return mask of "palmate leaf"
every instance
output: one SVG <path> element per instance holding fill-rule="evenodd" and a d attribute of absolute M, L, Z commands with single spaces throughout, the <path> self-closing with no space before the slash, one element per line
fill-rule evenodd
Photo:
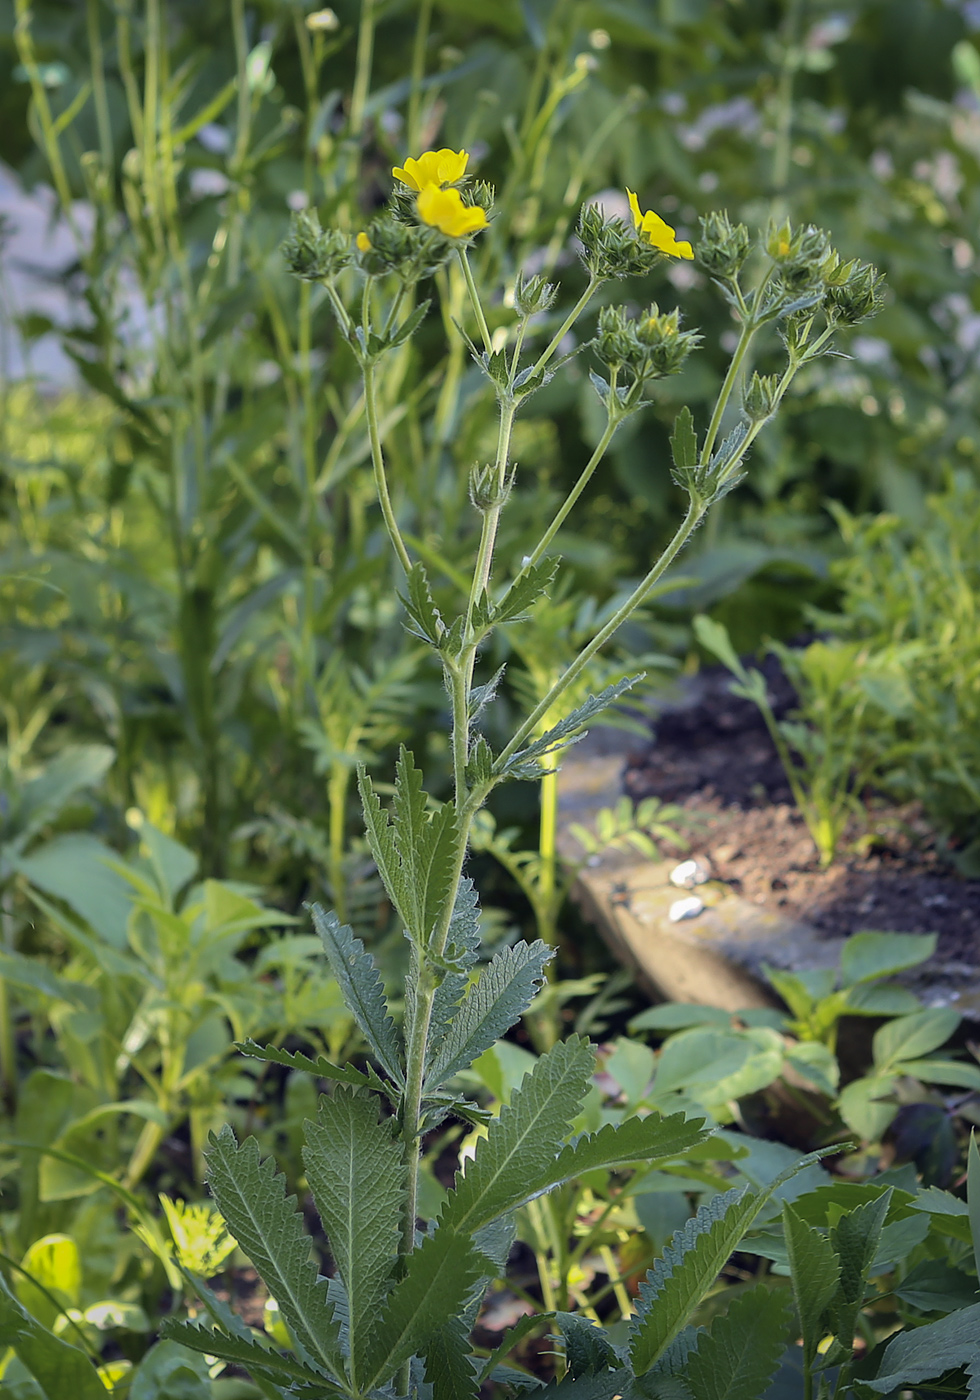
<path fill-rule="evenodd" d="M 314 903 L 312 910 L 314 924 L 323 943 L 332 972 L 341 988 L 347 1006 L 384 1069 L 397 1084 L 403 1085 L 402 1049 L 398 1032 L 388 1013 L 380 977 L 373 960 L 348 925 L 342 925 L 336 915 Z"/>
<path fill-rule="evenodd" d="M 793 1289 L 803 1340 L 805 1365 L 809 1366 L 817 1354 L 817 1347 L 826 1330 L 823 1324 L 824 1315 L 838 1288 L 840 1276 L 840 1261 L 828 1238 L 803 1220 L 789 1203 L 783 1203 L 784 1233 L 791 1271 Z"/>
<path fill-rule="evenodd" d="M 594 1048 L 586 1040 L 574 1035 L 541 1056 L 496 1120 L 490 1122 L 485 1139 L 481 1139 L 464 1175 L 457 1175 L 456 1189 L 443 1210 L 441 1225 L 472 1234 L 529 1199 L 528 1183 L 546 1178 L 571 1123 L 584 1099 L 595 1064 Z"/>
<path fill-rule="evenodd" d="M 230 1362 L 288 1386 L 297 1380 L 316 1385 L 324 1395 L 343 1395 L 347 1392 L 330 1382 L 319 1372 L 305 1365 L 294 1356 L 269 1349 L 253 1336 L 230 1335 L 220 1330 L 184 1320 L 165 1318 L 161 1327 L 161 1335 L 195 1351 Z"/>
<path fill-rule="evenodd" d="M 231 1129 L 226 1125 L 217 1136 L 211 1134 L 211 1145 L 206 1154 L 208 1184 L 230 1230 L 277 1301 L 290 1331 L 309 1358 L 339 1379 L 346 1375 L 338 1325 L 325 1295 L 327 1280 L 319 1276 L 311 1255 L 311 1244 L 294 1196 L 285 1196 L 285 1176 L 276 1173 L 273 1158 L 260 1159 L 258 1143 L 251 1137 L 239 1146 Z"/>
<path fill-rule="evenodd" d="M 346 1288 L 350 1336 L 351 1376 L 355 1383 L 360 1375 L 369 1337 L 389 1288 L 392 1272 L 397 1259 L 406 1171 L 401 1148 L 394 1138 L 391 1121 L 379 1122 L 377 1098 L 342 1086 L 330 1097 L 321 1098 L 316 1121 L 305 1124 L 306 1145 L 302 1153 L 307 1179 L 336 1264 Z"/>
<path fill-rule="evenodd" d="M 687 1380 L 695 1400 L 756 1400 L 764 1394 L 779 1365 L 784 1349 L 789 1320 L 785 1297 L 763 1285 L 753 1289 L 733 1302 L 726 1315 L 716 1318 L 709 1333 L 700 1333 L 697 1349 L 688 1361 Z"/>
<path fill-rule="evenodd" d="M 372 1335 L 360 1382 L 364 1392 L 383 1386 L 413 1355 L 423 1352 L 427 1344 L 464 1308 L 469 1292 L 486 1273 L 487 1263 L 466 1237 L 447 1229 L 439 1229 L 409 1256 L 404 1274 L 390 1294 L 375 1331 Z"/>
<path fill-rule="evenodd" d="M 541 986 L 547 965 L 555 952 L 539 940 L 530 946 L 522 941 L 497 953 L 485 968 L 476 984 L 470 989 L 450 1022 L 445 1036 L 426 1078 L 426 1089 L 435 1089 L 471 1064 L 477 1057 L 492 1046 L 519 1018 L 531 1003 Z"/>

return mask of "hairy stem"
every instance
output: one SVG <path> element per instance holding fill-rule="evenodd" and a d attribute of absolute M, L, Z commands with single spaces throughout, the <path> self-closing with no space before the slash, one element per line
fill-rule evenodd
<path fill-rule="evenodd" d="M 412 564 L 395 518 L 389 494 L 380 437 L 376 398 L 375 365 L 366 362 L 363 369 L 365 410 L 367 418 L 375 483 L 388 535 L 400 563 L 406 574 L 410 572 Z"/>

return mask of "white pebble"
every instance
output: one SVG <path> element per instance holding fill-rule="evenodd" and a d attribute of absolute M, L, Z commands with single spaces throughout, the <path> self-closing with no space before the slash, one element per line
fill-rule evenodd
<path fill-rule="evenodd" d="M 674 901 L 669 908 L 668 917 L 671 922 L 678 922 L 696 917 L 706 908 L 703 901 L 697 894 Z"/>
<path fill-rule="evenodd" d="M 710 872 L 705 863 L 696 859 L 689 859 L 679 863 L 671 872 L 669 878 L 671 883 L 677 887 L 691 889 L 698 885 L 706 882 L 710 877 Z"/>

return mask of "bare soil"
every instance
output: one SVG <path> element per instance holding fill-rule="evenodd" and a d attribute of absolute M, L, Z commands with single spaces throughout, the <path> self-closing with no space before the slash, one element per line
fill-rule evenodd
<path fill-rule="evenodd" d="M 652 745 L 631 757 L 624 779 L 626 791 L 635 799 L 651 796 L 683 806 L 692 813 L 691 853 L 709 857 L 715 874 L 744 897 L 806 921 L 826 937 L 842 937 L 865 929 L 939 934 L 938 956 L 971 970 L 980 965 L 980 880 L 964 878 L 948 863 L 943 846 L 916 806 L 895 806 L 872 794 L 866 794 L 867 820 L 852 823 L 835 864 L 823 871 L 758 709 L 750 702 L 730 694 L 728 671 L 710 667 L 696 677 L 683 699 L 657 717 Z M 763 667 L 778 718 L 794 709 L 796 696 L 773 657 Z"/>

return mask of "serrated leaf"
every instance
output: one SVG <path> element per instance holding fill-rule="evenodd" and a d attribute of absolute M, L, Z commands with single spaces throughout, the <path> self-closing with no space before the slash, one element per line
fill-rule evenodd
<path fill-rule="evenodd" d="M 489 1049 L 522 1015 L 536 995 L 545 976 L 545 968 L 555 952 L 540 940 L 529 946 L 523 941 L 500 951 L 489 962 L 475 985 L 469 990 L 452 1019 L 441 1047 L 426 1077 L 426 1089 L 435 1089 L 467 1067 L 485 1050 Z"/>
<path fill-rule="evenodd" d="M 456 1007 L 469 983 L 469 972 L 477 960 L 480 939 L 479 906 L 478 896 L 470 877 L 463 877 L 459 884 L 447 939 L 445 961 L 453 966 L 445 974 L 434 994 L 428 1043 L 430 1059 L 434 1059 L 443 1042 Z"/>
<path fill-rule="evenodd" d="M 401 1065 L 402 1054 L 399 1034 L 389 1016 L 380 977 L 373 960 L 348 925 L 342 925 L 333 911 L 328 912 L 315 903 L 312 910 L 314 924 L 323 943 L 332 972 L 340 986 L 347 1006 L 384 1069 L 397 1084 L 404 1085 L 404 1078 Z"/>
<path fill-rule="evenodd" d="M 425 300 L 406 317 L 402 323 L 385 338 L 382 348 L 393 349 L 399 346 L 412 335 L 419 326 L 426 315 L 431 305 L 431 300 Z"/>
<path fill-rule="evenodd" d="M 394 1138 L 391 1121 L 379 1122 L 376 1097 L 341 1085 L 331 1097 L 321 1098 L 316 1121 L 305 1123 L 306 1144 L 302 1153 L 307 1178 L 335 1262 L 346 1289 L 349 1317 L 351 1378 L 355 1385 L 361 1374 L 369 1338 L 387 1293 L 397 1258 L 406 1171 L 400 1144 Z"/>
<path fill-rule="evenodd" d="M 877 1378 L 861 1382 L 878 1392 L 888 1394 L 899 1389 L 941 1376 L 944 1372 L 964 1366 L 976 1366 L 980 1353 L 980 1303 L 953 1313 L 937 1321 L 893 1337 L 886 1347 Z"/>
<path fill-rule="evenodd" d="M 868 1279 L 877 1253 L 883 1227 L 892 1199 L 892 1192 L 890 1188 L 876 1200 L 855 1208 L 842 1215 L 830 1232 L 830 1242 L 840 1261 L 840 1282 L 830 1312 L 831 1329 L 844 1348 L 851 1350 L 858 1315 L 864 1302 Z"/>
<path fill-rule="evenodd" d="M 803 1338 L 805 1362 L 809 1367 L 817 1353 L 817 1346 L 826 1332 L 823 1317 L 838 1288 L 840 1273 L 840 1261 L 832 1245 L 825 1235 L 802 1220 L 792 1205 L 783 1202 L 784 1234 L 791 1271 L 792 1283 Z"/>
<path fill-rule="evenodd" d="M 550 1382 L 542 1388 L 533 1390 L 534 1400 L 614 1400 L 630 1392 L 631 1378 L 626 1370 L 622 1369 Z"/>
<path fill-rule="evenodd" d="M 594 1048 L 586 1041 L 574 1035 L 542 1055 L 487 1130 L 487 1137 L 478 1142 L 474 1157 L 467 1163 L 465 1175 L 457 1174 L 456 1189 L 444 1209 L 441 1224 L 472 1234 L 529 1198 L 528 1184 L 547 1176 L 567 1132 L 585 1096 L 595 1065 Z"/>
<path fill-rule="evenodd" d="M 746 1187 L 714 1196 L 676 1233 L 641 1285 L 639 1310 L 630 1328 L 630 1358 L 636 1375 L 649 1371 L 684 1326 L 693 1309 L 699 1304 L 759 1212 L 786 1181 L 827 1154 L 825 1149 L 805 1156 L 774 1178 L 763 1191 L 751 1195 Z"/>
<path fill-rule="evenodd" d="M 560 1184 L 599 1168 L 611 1169 L 639 1162 L 649 1167 L 681 1155 L 710 1137 L 702 1119 L 686 1119 L 682 1112 L 665 1118 L 654 1112 L 645 1117 L 633 1116 L 618 1124 L 607 1124 L 593 1135 L 585 1135 L 562 1149 L 556 1161 L 548 1170 L 549 1184 Z"/>
<path fill-rule="evenodd" d="M 467 1295 L 485 1271 L 485 1263 L 466 1237 L 451 1230 L 440 1228 L 409 1256 L 404 1275 L 392 1291 L 371 1340 L 370 1353 L 366 1359 L 361 1385 L 367 1391 L 380 1387 L 413 1355 L 423 1351 L 427 1344 L 464 1306 Z"/>
<path fill-rule="evenodd" d="M 0 1347 L 11 1347 L 24 1367 L 31 1373 L 47 1400 L 61 1400 L 68 1395 L 74 1400 L 105 1400 L 106 1392 L 93 1364 L 85 1353 L 47 1330 L 26 1310 L 10 1291 L 4 1278 L 0 1273 Z"/>
<path fill-rule="evenodd" d="M 380 876 L 392 903 L 405 924 L 407 920 L 403 905 L 407 900 L 409 893 L 395 843 L 388 812 L 383 808 L 363 765 L 358 770 L 358 782 L 367 839 Z"/>
<path fill-rule="evenodd" d="M 235 1048 L 248 1057 L 302 1071 L 318 1077 L 353 1085 L 368 1086 L 371 1082 L 367 1075 L 350 1065 L 336 1066 L 322 1056 L 313 1059 L 300 1052 L 288 1052 L 274 1045 L 260 1046 L 254 1040 L 248 1039 L 243 1042 L 235 1042 Z"/>
<path fill-rule="evenodd" d="M 487 683 L 473 687 L 470 692 L 468 713 L 471 720 L 476 718 L 485 706 L 494 700 L 497 690 L 506 670 L 506 664 L 499 667 Z"/>
<path fill-rule="evenodd" d="M 398 595 L 415 625 L 414 634 L 436 646 L 444 630 L 444 625 L 440 614 L 434 603 L 425 566 L 420 562 L 415 562 L 407 578 L 408 597 Z"/>
<path fill-rule="evenodd" d="M 515 777 L 516 765 L 526 765 L 529 759 L 537 759 L 555 751 L 573 740 L 589 722 L 612 704 L 634 685 L 644 678 L 644 672 L 621 680 L 607 687 L 597 695 L 591 695 L 565 718 L 527 746 L 515 753 L 501 766 L 499 759 L 495 766 L 495 772 Z"/>
<path fill-rule="evenodd" d="M 555 1313 L 555 1321 L 564 1343 L 568 1373 L 574 1378 L 584 1375 L 591 1375 L 616 1367 L 622 1364 L 602 1328 L 578 1314 L 560 1311 Z"/>
<path fill-rule="evenodd" d="M 277 1301 L 291 1333 L 314 1363 L 324 1365 L 335 1377 L 342 1378 L 345 1373 L 338 1326 L 325 1296 L 328 1281 L 320 1276 L 311 1255 L 312 1247 L 294 1196 L 285 1196 L 285 1176 L 276 1172 L 273 1158 L 260 1159 L 258 1143 L 250 1137 L 239 1146 L 231 1129 L 226 1125 L 218 1135 L 211 1134 L 211 1145 L 206 1152 L 208 1184 L 228 1227 Z"/>
<path fill-rule="evenodd" d="M 419 935 L 428 942 L 450 896 L 459 835 L 454 802 L 447 801 L 428 821 L 423 831 L 420 844 L 416 850 L 414 876 L 419 891 L 420 913 Z"/>
<path fill-rule="evenodd" d="M 550 587 L 558 568 L 559 560 L 553 557 L 543 559 L 520 574 L 492 612 L 492 625 L 497 625 L 515 620 L 524 614 Z"/>
<path fill-rule="evenodd" d="M 720 470 L 732 465 L 740 456 L 742 447 L 748 435 L 748 423 L 740 422 L 726 437 L 711 457 L 710 468 Z"/>
<path fill-rule="evenodd" d="M 687 1379 L 695 1400 L 756 1400 L 764 1394 L 779 1365 L 784 1348 L 789 1316 L 784 1296 L 762 1285 L 738 1297 L 725 1315 L 715 1319 L 709 1332 L 699 1337 L 697 1349 L 688 1362 Z"/>
<path fill-rule="evenodd" d="M 698 443 L 692 415 L 688 407 L 684 406 L 677 415 L 670 441 L 672 456 L 675 467 L 681 470 L 696 467 L 698 463 Z"/>
<path fill-rule="evenodd" d="M 459 1320 L 454 1318 L 429 1339 L 423 1350 L 425 1378 L 432 1387 L 432 1400 L 475 1400 L 480 1393 L 476 1369 L 471 1358 L 468 1328 Z"/>
<path fill-rule="evenodd" d="M 252 1336 L 230 1335 L 213 1328 L 173 1317 L 162 1320 L 161 1336 L 185 1346 L 194 1351 L 236 1364 L 250 1371 L 257 1371 L 271 1379 L 289 1384 L 296 1380 L 313 1384 L 326 1393 L 341 1395 L 347 1393 L 330 1383 L 321 1373 L 306 1366 L 293 1356 L 269 1349 Z"/>

